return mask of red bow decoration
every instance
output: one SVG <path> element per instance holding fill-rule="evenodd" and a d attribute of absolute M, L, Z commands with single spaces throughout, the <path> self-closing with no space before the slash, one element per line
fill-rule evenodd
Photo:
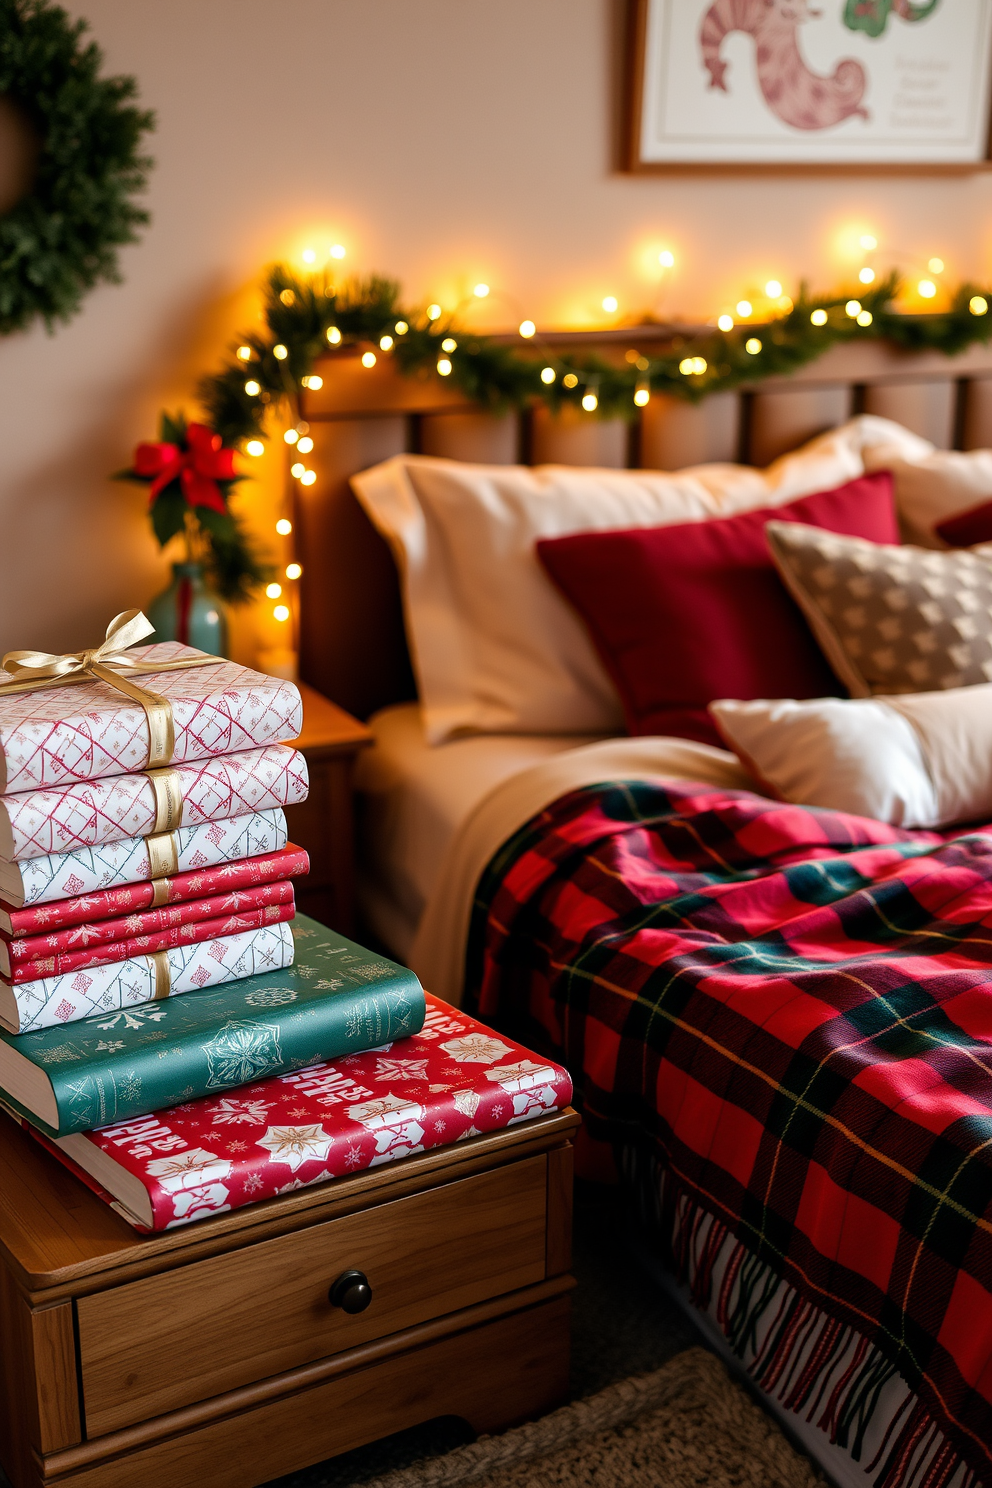
<path fill-rule="evenodd" d="M 234 450 L 222 446 L 221 436 L 205 426 L 197 423 L 190 423 L 187 428 L 187 446 L 184 450 L 171 442 L 140 443 L 136 448 L 134 470 L 138 476 L 153 477 L 150 489 L 150 505 L 154 502 L 163 489 L 178 478 L 187 504 L 192 507 L 206 506 L 224 515 L 228 511 L 217 481 L 235 477 Z"/>

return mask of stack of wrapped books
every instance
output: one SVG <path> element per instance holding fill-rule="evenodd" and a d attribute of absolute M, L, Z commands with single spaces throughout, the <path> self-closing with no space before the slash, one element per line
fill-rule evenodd
<path fill-rule="evenodd" d="M 293 877 L 308 872 L 307 854 L 287 842 L 283 807 L 306 799 L 307 777 L 304 757 L 283 742 L 302 730 L 301 699 L 294 685 L 170 643 L 115 652 L 125 684 L 90 652 L 48 662 L 77 662 L 70 685 L 30 681 L 4 658 L 15 685 L 0 685 L 0 1106 L 137 1229 L 165 1229 L 559 1109 L 572 1097 L 568 1074 L 425 994 L 413 973 L 294 913 Z"/>

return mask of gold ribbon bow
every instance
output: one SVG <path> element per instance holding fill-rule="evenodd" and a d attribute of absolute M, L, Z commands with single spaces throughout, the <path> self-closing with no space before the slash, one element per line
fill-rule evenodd
<path fill-rule="evenodd" d="M 141 675 L 223 664 L 223 658 L 204 656 L 157 662 L 128 655 L 128 649 L 154 633 L 154 628 L 140 610 L 132 609 L 117 615 L 108 625 L 105 640 L 97 647 L 72 653 L 57 654 L 34 651 L 12 651 L 5 654 L 0 665 L 7 676 L 0 684 L 0 697 L 47 688 L 101 680 L 139 703 L 146 714 L 149 731 L 149 753 L 145 769 L 161 768 L 170 764 L 175 746 L 174 723 L 171 705 L 168 699 L 134 682 L 125 672 Z"/>

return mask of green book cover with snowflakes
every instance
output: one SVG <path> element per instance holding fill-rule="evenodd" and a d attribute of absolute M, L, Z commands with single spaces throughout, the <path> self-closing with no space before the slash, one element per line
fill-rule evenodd
<path fill-rule="evenodd" d="M 296 957 L 291 967 L 171 998 L 21 1035 L 0 1033 L 0 1097 L 51 1137 L 99 1128 L 336 1057 L 377 1048 L 420 1031 L 426 1014 L 423 990 L 413 972 L 359 946 L 305 916 L 298 914 L 293 924 Z"/>

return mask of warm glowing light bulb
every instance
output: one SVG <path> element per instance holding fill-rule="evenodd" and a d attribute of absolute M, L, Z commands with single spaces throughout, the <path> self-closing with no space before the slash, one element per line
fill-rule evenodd
<path fill-rule="evenodd" d="M 745 350 L 752 355 L 756 355 L 760 353 L 762 349 L 762 343 L 760 339 L 753 337 L 747 340 L 745 344 Z"/>
<path fill-rule="evenodd" d="M 845 310 L 848 317 L 855 319 L 861 313 L 862 307 L 860 301 L 853 299 L 847 302 L 845 306 Z"/>
<path fill-rule="evenodd" d="M 648 387 L 640 386 L 635 391 L 633 399 L 635 405 L 642 407 L 646 405 L 650 400 L 651 393 Z"/>
<path fill-rule="evenodd" d="M 615 313 L 618 308 L 618 299 L 614 296 L 610 295 L 603 298 L 602 303 L 603 310 L 608 313 Z"/>
<path fill-rule="evenodd" d="M 542 369 L 540 376 L 543 383 L 550 384 L 554 382 L 556 377 L 555 369 L 547 366 Z"/>
<path fill-rule="evenodd" d="M 375 353 L 368 351 L 362 355 L 361 361 L 363 366 L 367 368 L 375 367 L 377 360 Z"/>
<path fill-rule="evenodd" d="M 817 308 L 812 311 L 810 317 L 811 323 L 816 326 L 822 326 L 826 324 L 828 320 L 828 315 L 826 310 L 822 308 Z"/>
<path fill-rule="evenodd" d="M 286 429 L 283 437 L 285 442 L 290 445 L 295 445 L 300 437 L 298 430 L 294 428 Z"/>
<path fill-rule="evenodd" d="M 765 286 L 765 292 L 768 298 L 773 299 L 777 299 L 783 294 L 782 285 L 779 281 L 772 279 L 767 282 Z"/>
<path fill-rule="evenodd" d="M 935 297 L 938 289 L 932 280 L 924 279 L 918 282 L 917 288 L 921 297 L 928 299 Z"/>
<path fill-rule="evenodd" d="M 305 474 L 306 468 L 305 463 L 298 461 L 291 464 L 290 472 L 293 478 L 299 479 Z"/>
<path fill-rule="evenodd" d="M 577 375 L 571 372 L 567 372 L 562 379 L 564 387 L 571 388 L 575 388 L 578 384 L 578 379 Z"/>
<path fill-rule="evenodd" d="M 275 524 L 275 529 L 278 534 L 282 536 L 287 536 L 293 531 L 291 520 L 284 518 L 280 518 Z"/>
<path fill-rule="evenodd" d="M 864 266 L 859 272 L 859 281 L 866 285 L 873 283 L 876 277 L 875 270 L 868 266 Z"/>
<path fill-rule="evenodd" d="M 705 358 L 698 356 L 693 359 L 694 363 L 694 371 L 698 376 L 703 374 L 707 371 L 708 364 Z"/>
<path fill-rule="evenodd" d="M 273 355 L 278 360 L 285 360 L 288 356 L 288 348 L 283 344 L 280 343 L 273 346 Z"/>
<path fill-rule="evenodd" d="M 329 343 L 333 345 L 337 345 L 341 343 L 342 338 L 340 330 L 335 326 L 327 327 L 326 336 Z"/>
<path fill-rule="evenodd" d="M 530 319 L 526 319 L 520 323 L 518 330 L 521 337 L 528 339 L 534 336 L 536 332 L 536 323 Z"/>
<path fill-rule="evenodd" d="M 246 345 L 238 347 L 236 354 L 239 359 L 246 362 L 251 360 L 252 352 L 252 348 Z"/>
<path fill-rule="evenodd" d="M 866 251 L 873 251 L 878 245 L 876 237 L 870 234 L 865 234 L 860 237 L 860 247 Z"/>
<path fill-rule="evenodd" d="M 693 374 L 695 363 L 693 358 L 683 358 L 679 364 L 679 370 L 681 374 L 687 376 Z"/>
<path fill-rule="evenodd" d="M 301 382 L 302 386 L 313 391 L 318 391 L 323 385 L 323 378 L 315 373 L 310 375 L 302 377 Z"/>
<path fill-rule="evenodd" d="M 275 605 L 273 611 L 273 615 L 276 620 L 280 622 L 286 622 L 290 617 L 290 610 L 285 604 Z"/>
<path fill-rule="evenodd" d="M 728 314 L 723 314 L 719 316 L 717 323 L 719 329 L 724 332 L 728 332 L 733 329 L 734 323 L 733 317 Z"/>
<path fill-rule="evenodd" d="M 287 306 L 292 306 L 295 302 L 295 292 L 291 289 L 287 288 L 280 291 L 279 298 L 282 303 Z"/>
<path fill-rule="evenodd" d="M 988 311 L 988 301 L 982 296 L 973 296 L 969 302 L 969 309 L 972 314 L 978 316 L 985 315 Z"/>
<path fill-rule="evenodd" d="M 298 563 L 294 562 L 287 565 L 285 572 L 286 578 L 290 580 L 298 580 L 301 576 L 303 571 L 302 566 Z"/>
<path fill-rule="evenodd" d="M 389 351 L 394 344 L 394 338 L 388 334 L 382 336 L 379 341 L 380 349 L 384 351 Z"/>
<path fill-rule="evenodd" d="M 442 350 L 447 353 L 450 353 L 456 350 L 457 346 L 457 341 L 451 337 L 447 337 L 441 342 Z"/>
<path fill-rule="evenodd" d="M 433 303 L 428 306 L 426 312 L 428 320 L 433 322 L 439 318 L 442 312 L 439 304 Z"/>
<path fill-rule="evenodd" d="M 346 250 L 344 246 L 340 244 L 333 244 L 330 249 L 330 256 L 337 260 L 343 259 L 346 255 Z"/>
<path fill-rule="evenodd" d="M 935 255 L 928 262 L 928 268 L 931 273 L 938 274 L 943 272 L 945 265 L 943 260 Z"/>
<path fill-rule="evenodd" d="M 669 250 L 662 250 L 658 255 L 658 262 L 664 268 L 674 268 L 675 260 L 673 253 Z"/>
<path fill-rule="evenodd" d="M 315 264 L 317 255 L 313 248 L 305 248 L 302 252 L 301 256 L 304 263 L 310 265 Z"/>
<path fill-rule="evenodd" d="M 305 486 L 313 485 L 317 480 L 316 472 L 311 469 L 307 469 L 301 478 L 301 484 Z"/>
<path fill-rule="evenodd" d="M 863 308 L 856 318 L 858 324 L 864 328 L 872 324 L 873 316 L 871 312 Z"/>
<path fill-rule="evenodd" d="M 394 329 L 395 329 L 396 334 L 401 336 L 407 333 L 409 329 L 408 323 L 402 320 L 396 322 Z"/>
<path fill-rule="evenodd" d="M 246 394 L 251 397 L 257 396 L 261 390 L 260 384 L 254 380 L 249 380 L 244 385 L 244 389 Z"/>
<path fill-rule="evenodd" d="M 584 410 L 590 412 L 595 411 L 598 406 L 598 398 L 596 394 L 592 392 L 587 392 L 582 398 L 581 402 Z"/>
<path fill-rule="evenodd" d="M 484 298 L 488 296 L 490 292 L 490 288 L 488 284 L 481 282 L 474 285 L 473 294 L 479 298 Z"/>
<path fill-rule="evenodd" d="M 452 363 L 447 357 L 438 358 L 437 365 L 437 371 L 439 375 L 444 376 L 450 375 L 452 368 Z"/>
<path fill-rule="evenodd" d="M 282 594 L 282 587 L 278 582 L 274 582 L 267 585 L 265 592 L 267 597 L 271 599 L 278 599 Z"/>
<path fill-rule="evenodd" d="M 299 437 L 297 445 L 298 452 L 305 454 L 311 452 L 314 446 L 313 439 L 309 436 Z"/>
<path fill-rule="evenodd" d="M 745 300 L 741 300 L 736 307 L 737 314 L 742 318 L 749 318 L 753 311 L 753 307 L 750 301 Z"/>
<path fill-rule="evenodd" d="M 247 442 L 245 448 L 247 454 L 254 457 L 259 457 L 264 454 L 265 447 L 263 441 L 256 439 L 252 439 Z"/>

